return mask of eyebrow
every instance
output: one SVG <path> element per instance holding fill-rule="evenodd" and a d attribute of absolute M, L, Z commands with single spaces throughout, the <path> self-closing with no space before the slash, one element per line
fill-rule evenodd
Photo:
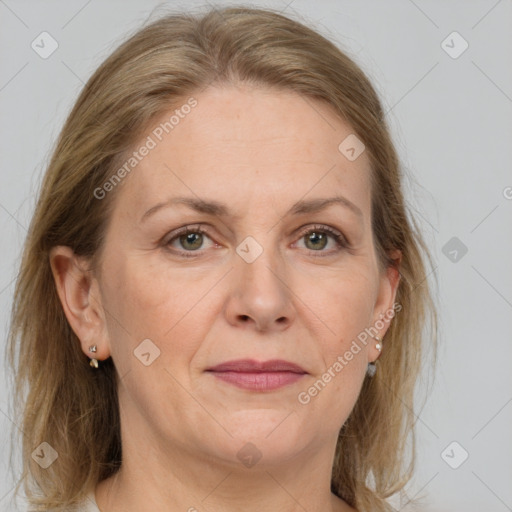
<path fill-rule="evenodd" d="M 174 197 L 167 201 L 159 203 L 152 207 L 142 215 L 141 222 L 145 221 L 149 217 L 158 211 L 164 208 L 179 204 L 184 205 L 198 212 L 221 217 L 233 216 L 226 205 L 214 200 L 203 200 L 198 198 L 188 197 Z M 288 211 L 285 215 L 296 215 L 319 212 L 333 205 L 340 205 L 351 211 L 358 216 L 361 220 L 364 218 L 363 213 L 359 207 L 343 196 L 338 195 L 330 198 L 322 198 L 307 200 L 298 200 Z"/>

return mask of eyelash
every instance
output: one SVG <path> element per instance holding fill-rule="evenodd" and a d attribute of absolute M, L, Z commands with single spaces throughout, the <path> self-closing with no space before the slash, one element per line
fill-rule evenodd
<path fill-rule="evenodd" d="M 303 231 L 298 238 L 299 240 L 308 235 L 314 232 L 326 233 L 333 238 L 337 245 L 336 249 L 329 251 L 319 251 L 307 250 L 314 257 L 324 257 L 329 256 L 342 250 L 346 250 L 351 248 L 350 244 L 344 236 L 336 230 L 328 226 L 320 225 L 314 225 Z M 181 236 L 186 235 L 191 233 L 196 234 L 200 234 L 209 236 L 207 231 L 199 225 L 195 226 L 187 226 L 176 231 L 171 238 L 163 242 L 163 246 L 169 251 L 188 258 L 193 258 L 201 255 L 202 251 L 198 250 L 194 251 L 183 251 L 169 248 L 170 244 Z"/>

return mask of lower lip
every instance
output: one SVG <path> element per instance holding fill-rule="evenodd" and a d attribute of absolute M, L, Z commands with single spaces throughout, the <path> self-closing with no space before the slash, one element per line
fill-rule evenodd
<path fill-rule="evenodd" d="M 244 389 L 260 391 L 268 391 L 277 389 L 296 382 L 306 374 L 295 373 L 286 371 L 280 372 L 264 372 L 252 373 L 228 371 L 219 372 L 209 371 L 216 377 L 224 381 Z"/>

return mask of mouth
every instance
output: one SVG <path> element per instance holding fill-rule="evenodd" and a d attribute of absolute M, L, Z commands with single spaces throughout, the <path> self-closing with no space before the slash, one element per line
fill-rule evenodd
<path fill-rule="evenodd" d="M 297 364 L 282 360 L 271 360 L 263 362 L 259 362 L 254 360 L 245 359 L 225 362 L 208 369 L 206 371 L 215 377 L 227 383 L 243 389 L 258 391 L 271 391 L 294 383 L 304 377 L 307 373 L 304 369 Z"/>

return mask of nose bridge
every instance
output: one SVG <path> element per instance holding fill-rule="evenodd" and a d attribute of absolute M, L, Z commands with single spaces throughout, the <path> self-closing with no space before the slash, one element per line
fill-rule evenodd
<path fill-rule="evenodd" d="M 259 328 L 268 328 L 275 323 L 283 324 L 284 319 L 291 320 L 292 314 L 292 308 L 289 284 L 287 284 L 286 265 L 281 255 L 272 232 L 262 229 L 254 234 L 246 237 L 236 248 L 235 268 L 232 276 L 234 282 L 229 300 L 230 305 L 228 309 L 231 321 L 235 322 L 241 319 L 252 319 Z"/>
<path fill-rule="evenodd" d="M 275 288 L 274 292 L 282 289 L 283 285 L 281 276 L 285 273 L 284 262 L 281 257 L 280 252 L 275 242 L 272 232 L 266 232 L 262 229 L 256 234 L 247 236 L 236 248 L 236 252 L 238 257 L 236 262 L 237 272 L 242 284 L 254 286 L 258 289 L 260 288 L 265 289 Z"/>

